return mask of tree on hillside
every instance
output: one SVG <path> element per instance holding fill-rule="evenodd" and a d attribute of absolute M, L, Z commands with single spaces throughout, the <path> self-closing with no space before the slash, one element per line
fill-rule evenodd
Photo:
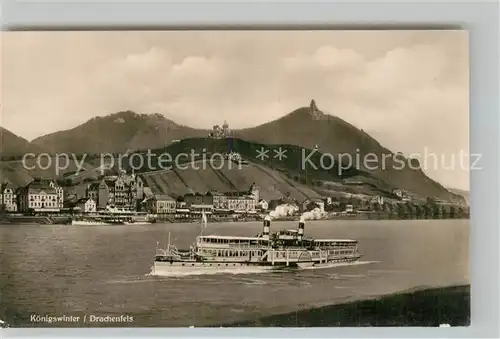
<path fill-rule="evenodd" d="M 451 206 L 449 210 L 449 218 L 453 219 L 454 218 L 456 217 L 457 211 L 455 206 Z"/>
<path fill-rule="evenodd" d="M 444 205 L 442 205 L 441 208 L 440 214 L 442 219 L 446 219 L 449 218 L 449 208 L 448 208 Z"/>
<path fill-rule="evenodd" d="M 429 219 L 430 217 L 430 210 L 428 205 L 424 204 L 425 205 L 421 205 L 422 213 L 423 218 L 425 219 Z"/>
<path fill-rule="evenodd" d="M 440 207 L 436 204 L 435 203 L 432 207 L 433 215 L 434 219 L 441 219 L 442 217 L 442 211 Z"/>
<path fill-rule="evenodd" d="M 409 203 L 411 202 L 406 202 L 405 206 L 408 219 L 413 219 L 415 216 L 415 212 L 413 204 Z"/>
<path fill-rule="evenodd" d="M 404 205 L 400 203 L 398 203 L 397 206 L 397 213 L 399 218 L 401 219 L 405 219 L 406 217 L 406 209 Z"/>
<path fill-rule="evenodd" d="M 306 207 L 306 211 L 311 211 L 317 208 L 321 208 L 320 207 L 317 203 L 313 202 L 310 202 Z"/>
<path fill-rule="evenodd" d="M 469 208 L 466 208 L 462 206 L 460 206 L 457 211 L 456 216 L 458 218 L 468 218 L 469 216 Z"/>
<path fill-rule="evenodd" d="M 384 203 L 383 208 L 384 212 L 387 213 L 389 219 L 390 218 L 392 217 L 392 204 L 388 203 Z"/>
<path fill-rule="evenodd" d="M 421 219 L 425 218 L 425 211 L 421 205 L 416 205 L 415 208 L 415 215 L 416 219 Z"/>

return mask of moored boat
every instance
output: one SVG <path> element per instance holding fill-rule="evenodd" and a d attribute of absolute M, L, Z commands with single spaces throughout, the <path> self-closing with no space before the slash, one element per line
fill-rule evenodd
<path fill-rule="evenodd" d="M 304 236 L 305 220 L 300 219 L 298 229 L 281 230 L 272 234 L 270 232 L 271 219 L 268 215 L 264 220 L 262 234 L 252 237 L 205 235 L 200 234 L 196 239 L 196 243 L 187 250 L 180 250 L 170 243 L 170 233 L 167 249 L 161 249 L 157 246 L 152 274 L 164 272 L 183 271 L 200 268 L 207 269 L 236 269 L 244 267 L 256 267 L 267 269 L 300 268 L 327 266 L 336 263 L 343 263 L 354 262 L 360 259 L 362 255 L 358 250 L 358 241 L 349 239 L 316 239 Z"/>
<path fill-rule="evenodd" d="M 137 212 L 133 214 L 129 216 L 129 217 L 125 223 L 127 225 L 148 225 L 152 224 L 156 222 L 156 218 L 154 215 L 142 212 Z"/>
<path fill-rule="evenodd" d="M 73 225 L 82 226 L 103 226 L 120 225 L 124 225 L 125 221 L 125 219 L 123 218 L 107 216 L 87 216 L 85 217 L 77 218 L 72 220 L 71 224 Z"/>

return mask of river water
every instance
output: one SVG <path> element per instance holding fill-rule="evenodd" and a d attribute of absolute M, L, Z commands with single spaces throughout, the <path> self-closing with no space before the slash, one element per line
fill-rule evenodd
<path fill-rule="evenodd" d="M 346 220 L 342 221 L 315 221 L 306 223 L 305 234 L 313 237 L 358 239 L 364 256 L 359 264 L 321 269 L 281 272 L 158 277 L 150 275 L 156 243 L 165 244 L 171 231 L 171 242 L 182 248 L 188 247 L 200 231 L 200 224 L 160 224 L 137 226 L 69 226 L 58 225 L 36 226 L 0 225 L 0 317 L 14 327 L 132 326 L 137 327 L 204 326 L 246 320 L 318 306 L 374 297 L 395 292 L 430 287 L 468 284 L 469 241 L 468 220 Z M 253 236 L 261 231 L 261 222 L 209 224 L 204 234 Z M 74 316 L 73 322 L 60 320 L 52 323 L 31 317 L 36 316 Z M 273 222 L 271 229 L 296 228 L 295 222 Z M 91 316 L 124 316 L 119 319 L 93 317 L 94 322 L 90 322 Z"/>

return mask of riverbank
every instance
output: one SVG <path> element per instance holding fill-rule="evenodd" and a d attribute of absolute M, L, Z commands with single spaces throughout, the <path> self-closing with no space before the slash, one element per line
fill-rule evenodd
<path fill-rule="evenodd" d="M 349 327 L 372 326 L 409 326 L 434 327 L 444 323 L 453 326 L 470 326 L 470 285 L 440 288 L 435 288 L 389 295 L 374 299 L 308 309 L 290 313 L 265 317 L 254 320 L 215 326 L 230 327 Z"/>
<path fill-rule="evenodd" d="M 321 215 L 316 215 L 317 218 L 313 219 L 307 218 L 306 221 L 343 220 L 435 220 L 458 219 L 468 219 L 468 216 L 458 215 L 449 216 L 447 215 L 433 216 L 427 217 L 412 215 L 396 215 L 379 212 L 379 213 L 360 211 L 356 213 L 325 213 Z M 2 213 L 0 216 L 0 224 L 15 225 L 34 225 L 38 224 L 42 225 L 53 224 L 71 224 L 72 219 L 80 216 L 66 213 L 46 215 L 47 216 L 37 215 L 32 215 L 17 213 Z M 261 222 L 266 214 L 264 213 L 232 216 L 208 215 L 208 223 L 247 222 Z M 200 215 L 176 218 L 173 214 L 156 215 L 154 222 L 162 224 L 167 223 L 200 223 Z M 273 217 L 272 221 L 291 221 L 298 222 L 301 218 L 302 214 L 295 214 L 293 215 L 282 215 L 278 217 Z"/>

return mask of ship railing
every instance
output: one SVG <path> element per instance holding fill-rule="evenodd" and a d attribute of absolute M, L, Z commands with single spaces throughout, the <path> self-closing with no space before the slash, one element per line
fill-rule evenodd
<path fill-rule="evenodd" d="M 177 255 L 179 254 L 179 252 L 176 246 L 174 245 L 170 245 L 169 250 L 170 254 Z"/>
<path fill-rule="evenodd" d="M 156 249 L 156 256 L 163 256 L 163 257 L 167 256 L 167 251 L 163 249 L 158 249 L 160 248 Z"/>
<path fill-rule="evenodd" d="M 253 248 L 258 249 L 263 247 L 263 245 L 251 244 L 243 244 L 245 243 L 237 244 L 231 244 L 230 242 L 229 247 L 232 248 Z"/>
<path fill-rule="evenodd" d="M 265 247 L 265 245 L 251 244 L 239 243 L 224 243 L 220 244 L 212 243 L 201 242 L 197 242 L 197 246 L 205 248 L 221 248 L 223 247 L 232 248 L 257 249 L 261 249 L 259 248 Z"/>
<path fill-rule="evenodd" d="M 174 256 L 179 254 L 178 251 L 178 250 L 174 245 L 170 245 L 167 249 L 157 248 L 156 251 L 156 255 L 159 256 L 170 256 L 174 255 Z"/>

